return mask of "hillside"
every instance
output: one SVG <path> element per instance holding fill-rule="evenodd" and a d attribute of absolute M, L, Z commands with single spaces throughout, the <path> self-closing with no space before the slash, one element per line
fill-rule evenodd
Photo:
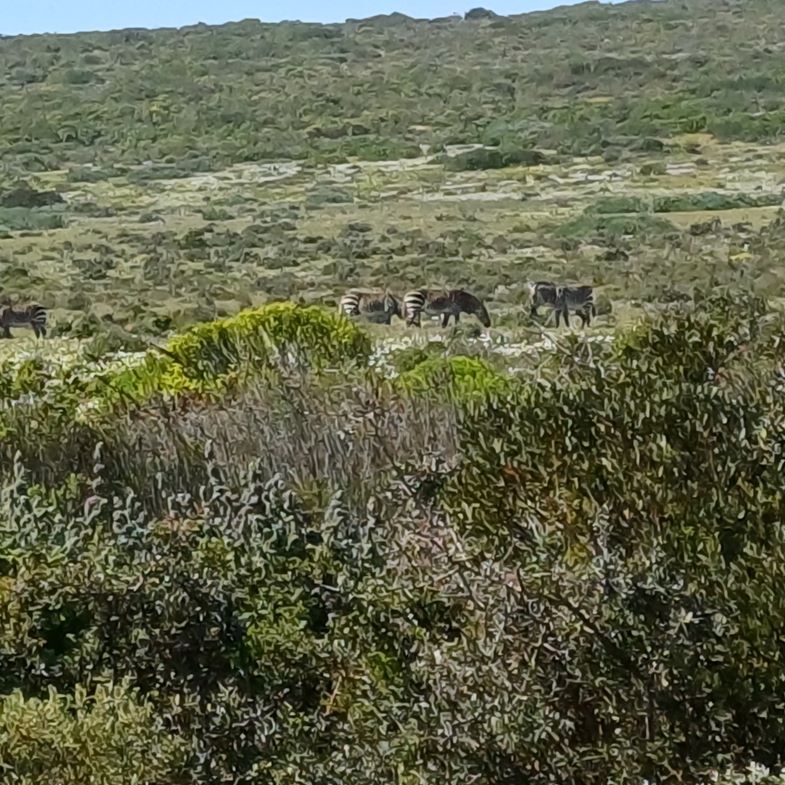
<path fill-rule="evenodd" d="M 194 171 L 240 162 L 280 160 L 342 161 L 349 155 L 371 160 L 419 154 L 418 146 L 477 142 L 552 147 L 566 154 L 597 154 L 612 136 L 662 136 L 706 130 L 722 140 L 771 141 L 781 133 L 785 119 L 781 64 L 785 9 L 775 0 L 691 0 L 684 2 L 665 1 L 611 5 L 588 3 L 549 12 L 502 18 L 415 20 L 399 14 L 334 25 L 244 22 L 215 27 L 12 38 L 0 40 L 0 137 L 5 161 L 37 168 L 58 168 L 85 163 L 111 164 L 173 161 Z"/>

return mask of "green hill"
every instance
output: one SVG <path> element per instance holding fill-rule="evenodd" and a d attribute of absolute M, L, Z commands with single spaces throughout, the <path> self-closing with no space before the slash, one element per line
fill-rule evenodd
<path fill-rule="evenodd" d="M 89 162 L 131 163 L 172 158 L 198 171 L 234 162 L 308 158 L 313 161 L 395 158 L 419 153 L 417 145 L 475 142 L 544 146 L 575 154 L 599 152 L 610 137 L 664 135 L 705 130 L 724 140 L 772 141 L 785 127 L 782 57 L 785 7 L 775 0 L 665 1 L 606 5 L 587 3 L 548 12 L 508 17 L 418 20 L 397 14 L 331 25 L 295 23 L 267 24 L 249 20 L 220 26 L 7 38 L 0 40 L 0 138 L 5 160 L 39 169 Z"/>
<path fill-rule="evenodd" d="M 0 150 L 0 300 L 37 299 L 54 312 L 55 331 L 89 335 L 108 316 L 132 332 L 158 333 L 283 297 L 330 304 L 346 286 L 467 286 L 489 300 L 493 312 L 518 323 L 525 279 L 543 277 L 594 282 L 622 319 L 643 303 L 656 307 L 715 287 L 745 285 L 770 298 L 785 295 L 784 236 L 775 222 L 785 175 L 785 151 L 778 146 L 785 116 L 781 43 L 785 38 L 785 9 L 776 2 L 668 2 L 586 4 L 509 18 L 477 10 L 462 17 L 418 21 L 399 14 L 330 25 L 247 21 L 213 27 L 0 38 Z"/>

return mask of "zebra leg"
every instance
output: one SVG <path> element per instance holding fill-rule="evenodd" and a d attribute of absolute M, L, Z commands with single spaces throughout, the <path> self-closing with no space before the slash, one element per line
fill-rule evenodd
<path fill-rule="evenodd" d="M 460 316 L 460 312 L 456 312 L 454 315 L 455 322 L 456 326 L 459 322 Z"/>
<path fill-rule="evenodd" d="M 3 325 L 3 329 L 2 338 L 6 339 L 10 339 L 12 336 L 11 337 L 10 327 L 7 325 Z"/>
<path fill-rule="evenodd" d="M 446 328 L 448 326 L 450 317 L 450 313 L 448 312 L 441 315 L 441 326 L 442 328 Z"/>
<path fill-rule="evenodd" d="M 562 315 L 564 320 L 565 326 L 568 327 L 570 326 L 569 317 L 569 309 L 565 306 L 562 311 Z"/>

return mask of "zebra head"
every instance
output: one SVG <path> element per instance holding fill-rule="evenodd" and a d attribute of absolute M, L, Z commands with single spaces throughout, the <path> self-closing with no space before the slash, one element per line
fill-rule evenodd
<path fill-rule="evenodd" d="M 404 319 L 404 310 L 402 301 L 397 298 L 389 292 L 385 292 L 384 307 L 385 312 L 390 313 L 396 316 L 400 319 Z"/>
<path fill-rule="evenodd" d="M 475 314 L 484 327 L 488 328 L 491 324 L 491 321 L 489 313 L 486 307 L 483 302 L 478 300 L 478 305 Z"/>
<path fill-rule="evenodd" d="M 462 289 L 450 290 L 449 295 L 449 300 L 453 302 L 458 309 L 466 313 L 475 315 L 485 328 L 490 326 L 490 317 L 487 309 L 482 300 L 475 295 Z"/>

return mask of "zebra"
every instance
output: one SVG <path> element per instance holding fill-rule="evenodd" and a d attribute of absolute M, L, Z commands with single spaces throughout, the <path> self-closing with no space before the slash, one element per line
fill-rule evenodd
<path fill-rule="evenodd" d="M 421 316 L 423 312 L 428 316 L 440 315 L 442 328 L 447 326 L 452 315 L 457 325 L 461 313 L 474 314 L 485 327 L 489 327 L 491 323 L 489 314 L 483 302 L 476 296 L 462 289 L 447 290 L 437 289 L 428 290 L 422 289 L 409 291 L 405 295 L 403 301 L 403 309 L 407 326 L 414 325 L 421 326 Z"/>
<path fill-rule="evenodd" d="M 368 321 L 376 323 L 390 324 L 393 315 L 403 319 L 402 302 L 388 291 L 374 290 L 351 289 L 341 297 L 338 308 L 339 312 L 350 318 L 363 317 Z"/>
<path fill-rule="evenodd" d="M 37 303 L 34 303 L 17 309 L 11 306 L 0 307 L 0 326 L 3 338 L 11 338 L 10 327 L 31 327 L 36 337 L 46 337 L 47 331 L 47 311 Z"/>
<path fill-rule="evenodd" d="M 590 324 L 592 316 L 596 316 L 596 311 L 593 299 L 593 287 L 588 285 L 572 286 L 561 286 L 549 281 L 537 281 L 528 284 L 531 301 L 531 317 L 537 316 L 537 309 L 541 305 L 548 307 L 555 313 L 556 327 L 559 326 L 560 315 L 564 318 L 565 325 L 569 327 L 569 310 L 578 314 L 584 327 Z"/>

